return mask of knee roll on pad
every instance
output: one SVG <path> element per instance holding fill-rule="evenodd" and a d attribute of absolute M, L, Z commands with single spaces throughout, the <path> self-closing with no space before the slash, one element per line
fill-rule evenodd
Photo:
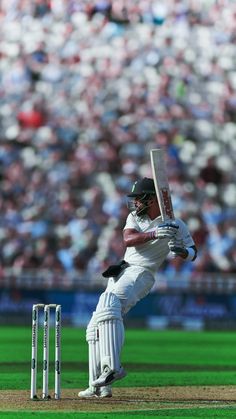
<path fill-rule="evenodd" d="M 114 294 L 110 292 L 104 292 L 100 297 L 96 310 L 96 317 L 97 323 L 108 320 L 118 320 L 122 321 L 121 310 L 121 304 L 119 298 Z"/>
<path fill-rule="evenodd" d="M 86 332 L 86 340 L 87 342 L 92 341 L 94 342 L 99 340 L 99 336 L 97 324 L 96 317 L 96 313 L 93 313 L 93 315 L 87 327 Z"/>

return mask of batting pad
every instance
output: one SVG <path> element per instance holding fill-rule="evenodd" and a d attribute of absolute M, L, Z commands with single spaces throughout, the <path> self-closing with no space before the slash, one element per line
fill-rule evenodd
<path fill-rule="evenodd" d="M 87 327 L 86 334 L 86 339 L 88 343 L 89 353 L 89 385 L 91 388 L 91 383 L 99 377 L 101 373 L 100 352 L 99 337 L 99 333 L 96 321 L 96 317 L 95 313 L 94 313 Z"/>
<path fill-rule="evenodd" d="M 110 292 L 106 292 L 101 295 L 96 311 L 96 318 L 98 326 L 99 332 L 100 353 L 101 361 L 101 368 L 102 372 L 105 366 L 109 366 L 111 370 L 119 371 L 120 367 L 120 357 L 121 349 L 123 345 L 124 341 L 124 331 L 123 320 L 121 314 L 121 305 L 120 301 L 116 295 Z"/>

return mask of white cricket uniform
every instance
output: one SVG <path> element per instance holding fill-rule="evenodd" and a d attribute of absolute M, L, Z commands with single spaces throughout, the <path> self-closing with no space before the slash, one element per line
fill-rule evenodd
<path fill-rule="evenodd" d="M 120 357 L 121 351 L 124 341 L 124 336 L 123 315 L 127 313 L 135 304 L 149 293 L 155 281 L 154 275 L 169 253 L 168 243 L 169 239 L 156 239 L 137 246 L 127 247 L 124 258 L 128 265 L 118 276 L 109 278 L 108 284 L 106 289 L 101 295 L 95 311 L 87 327 L 86 336 L 89 348 L 89 389 L 85 391 L 96 395 L 96 391 L 97 380 L 103 379 L 102 374 L 108 366 L 110 371 L 122 375 L 120 364 Z M 156 229 L 158 225 L 162 223 L 161 217 L 151 220 L 147 215 L 141 218 L 129 213 L 124 229 L 134 229 L 139 232 L 150 232 Z M 195 245 L 184 222 L 177 218 L 176 222 L 179 226 L 173 244 L 180 247 L 189 247 Z"/>
<path fill-rule="evenodd" d="M 118 277 L 109 279 L 106 291 L 114 293 L 120 300 L 123 314 L 127 313 L 138 301 L 146 296 L 150 291 L 155 281 L 154 275 L 166 258 L 169 252 L 168 243 L 169 239 L 155 239 L 136 246 L 127 247 L 126 251 L 124 255 L 124 259 L 129 265 Z M 127 218 L 124 229 L 134 229 L 140 232 L 150 232 L 156 229 L 163 222 L 160 216 L 153 220 L 146 215 L 142 217 L 138 217 L 131 212 Z M 175 223 L 179 226 L 173 244 L 179 247 L 189 247 L 194 245 L 194 242 L 185 223 L 181 219 L 176 219 Z"/>

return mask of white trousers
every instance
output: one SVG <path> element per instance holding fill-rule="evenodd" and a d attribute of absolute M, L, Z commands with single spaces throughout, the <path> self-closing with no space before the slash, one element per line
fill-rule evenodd
<path fill-rule="evenodd" d="M 138 266 L 128 266 L 118 277 L 109 279 L 105 292 L 101 294 L 97 307 L 87 328 L 87 340 L 89 347 L 89 382 L 90 384 L 99 377 L 105 365 L 109 365 L 111 369 L 118 370 L 120 365 L 120 356 L 121 350 L 124 340 L 124 331 L 122 317 L 125 314 L 140 300 L 146 296 L 150 292 L 155 280 L 151 272 Z"/>
<path fill-rule="evenodd" d="M 149 294 L 150 291 L 154 284 L 155 280 L 153 274 L 148 270 L 144 268 L 139 266 L 134 265 L 128 267 L 116 278 L 109 278 L 106 290 L 115 294 L 119 299 L 121 303 L 122 309 L 122 315 L 126 314 L 139 301 Z"/>

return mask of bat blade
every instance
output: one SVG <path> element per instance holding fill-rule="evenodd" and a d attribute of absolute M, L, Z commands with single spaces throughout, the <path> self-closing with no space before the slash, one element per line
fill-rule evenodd
<path fill-rule="evenodd" d="M 153 177 L 154 182 L 157 196 L 160 209 L 161 215 L 163 221 L 174 220 L 174 214 L 172 202 L 169 185 L 166 167 L 165 160 L 165 154 L 163 149 L 152 149 L 150 152 L 151 165 Z"/>

